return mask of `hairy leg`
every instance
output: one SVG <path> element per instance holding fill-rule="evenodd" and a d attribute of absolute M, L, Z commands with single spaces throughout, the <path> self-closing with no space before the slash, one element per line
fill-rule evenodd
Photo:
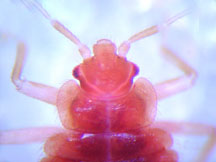
<path fill-rule="evenodd" d="M 164 46 L 162 46 L 162 51 L 165 57 L 172 63 L 182 71 L 183 71 L 184 75 L 159 83 L 155 85 L 154 86 L 157 94 L 158 100 L 168 97 L 182 91 L 187 89 L 191 87 L 194 83 L 197 77 L 197 74 L 195 70 L 191 67 L 188 64 L 166 47 Z"/>
<path fill-rule="evenodd" d="M 64 131 L 64 129 L 59 127 L 40 127 L 36 128 L 29 128 L 13 130 L 3 131 L 0 132 L 0 144 L 20 144 L 38 142 L 42 142 L 44 141 L 51 136 L 55 134 L 60 133 Z"/>
<path fill-rule="evenodd" d="M 12 73 L 11 78 L 11 79 L 13 83 L 16 87 L 18 91 L 26 95 L 40 100 L 46 102 L 50 104 L 56 105 L 56 101 L 58 90 L 59 89 L 50 86 L 34 82 L 21 79 L 26 56 L 26 47 L 24 43 L 23 42 L 19 42 L 17 46 L 17 52 L 16 59 Z"/>
<path fill-rule="evenodd" d="M 163 121 L 158 121 L 160 122 L 155 122 L 153 125 L 153 127 L 157 127 L 168 131 L 168 132 L 176 134 L 191 135 L 204 136 L 208 136 L 208 140 L 207 141 L 203 147 L 199 154 L 196 158 L 195 162 L 203 162 L 207 160 L 209 155 L 213 149 L 215 146 L 216 148 L 216 128 L 212 126 L 204 124 L 193 123 L 187 122 L 181 122 Z"/>

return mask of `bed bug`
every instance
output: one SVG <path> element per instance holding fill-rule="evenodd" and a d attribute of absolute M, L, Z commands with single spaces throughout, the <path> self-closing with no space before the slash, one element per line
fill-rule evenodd
<path fill-rule="evenodd" d="M 164 26 L 169 25 L 185 14 L 184 12 L 170 19 L 160 26 L 154 26 L 143 31 L 133 36 L 119 46 L 118 51 L 114 43 L 106 39 L 100 40 L 93 46 L 94 56 L 91 56 L 89 48 L 84 45 L 58 21 L 52 20 L 48 13 L 37 3 L 33 2 L 33 4 L 51 23 L 57 30 L 68 38 L 77 45 L 84 60 L 82 64 L 78 65 L 73 71 L 73 76 L 80 81 L 80 86 L 73 81 L 66 82 L 59 90 L 52 87 L 28 81 L 20 80 L 21 72 L 23 67 L 25 55 L 25 45 L 21 42 L 18 44 L 17 57 L 14 69 L 12 75 L 12 80 L 19 91 L 27 95 L 58 106 L 57 107 L 64 129 L 52 128 L 42 128 L 21 130 L 6 132 L 2 132 L 1 143 L 20 143 L 28 141 L 35 141 L 48 138 L 45 144 L 45 151 L 47 155 L 42 161 L 108 161 L 177 161 L 177 153 L 171 149 L 172 141 L 169 131 L 174 132 L 191 133 L 186 129 L 190 129 L 192 133 L 201 132 L 208 134 L 213 137 L 209 139 L 214 141 L 215 137 L 210 132 L 215 129 L 210 127 L 187 123 L 161 122 L 153 123 L 156 111 L 156 101 L 169 96 L 190 87 L 196 78 L 196 72 L 182 60 L 174 55 L 174 53 L 164 46 L 162 48 L 163 52 L 173 60 L 185 74 L 185 76 L 159 84 L 153 86 L 149 81 L 143 78 L 139 79 L 132 85 L 133 78 L 138 72 L 138 67 L 131 62 L 127 61 L 126 56 L 130 44 L 138 40 L 156 33 Z M 212 142 L 206 144 L 206 150 L 198 157 L 201 162 L 206 158 L 208 151 L 213 147 Z M 34 134 L 27 139 L 19 134 L 25 135 L 30 132 Z M 12 139 L 8 138 L 10 134 L 14 135 Z"/>

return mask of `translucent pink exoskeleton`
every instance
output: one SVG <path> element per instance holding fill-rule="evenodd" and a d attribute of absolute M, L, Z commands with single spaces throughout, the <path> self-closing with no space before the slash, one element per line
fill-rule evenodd
<path fill-rule="evenodd" d="M 164 45 L 161 46 L 162 52 L 185 74 L 176 78 L 153 85 L 145 78 L 139 78 L 134 83 L 133 79 L 138 73 L 139 69 L 135 64 L 127 60 L 126 56 L 130 48 L 130 45 L 139 40 L 162 31 L 170 25 L 188 13 L 188 9 L 169 19 L 161 24 L 150 27 L 134 35 L 124 42 L 117 48 L 113 42 L 107 39 L 100 39 L 93 47 L 93 54 L 91 54 L 90 49 L 85 45 L 71 32 L 58 21 L 51 18 L 49 14 L 40 4 L 35 1 L 30 2 L 23 0 L 21 1 L 27 6 L 35 7 L 51 24 L 58 31 L 73 42 L 78 48 L 83 60 L 81 64 L 74 68 L 72 74 L 80 83 L 70 80 L 63 84 L 59 89 L 39 83 L 21 79 L 26 53 L 26 48 L 24 42 L 19 42 L 17 48 L 17 56 L 11 78 L 18 91 L 26 95 L 51 104 L 56 105 L 63 128 L 46 127 L 42 128 L 33 128 L 10 131 L 4 131 L 0 132 L 0 144 L 20 143 L 45 141 L 44 148 L 46 155 L 40 162 L 174 162 L 178 161 L 178 155 L 176 151 L 172 149 L 173 140 L 170 133 L 195 134 L 206 134 L 209 138 L 202 151 L 197 157 L 196 161 L 205 161 L 216 142 L 216 132 L 214 127 L 199 124 L 182 122 L 154 122 L 157 110 L 157 101 L 175 94 L 191 87 L 194 83 L 197 76 L 196 71 Z"/>

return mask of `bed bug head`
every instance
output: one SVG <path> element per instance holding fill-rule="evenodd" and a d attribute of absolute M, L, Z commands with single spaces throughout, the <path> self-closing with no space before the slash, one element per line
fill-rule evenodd
<path fill-rule="evenodd" d="M 133 78 L 138 72 L 138 67 L 131 62 L 127 61 L 125 57 L 121 57 L 116 54 L 116 48 L 115 44 L 110 41 L 111 40 L 103 39 L 98 41 L 93 47 L 94 56 L 91 57 L 84 60 L 84 62 L 76 67 L 73 71 L 73 76 L 79 80 L 81 88 L 87 92 L 87 93 L 91 93 L 97 96 L 100 96 L 106 98 L 110 96 L 118 96 L 130 90 L 132 84 Z"/>

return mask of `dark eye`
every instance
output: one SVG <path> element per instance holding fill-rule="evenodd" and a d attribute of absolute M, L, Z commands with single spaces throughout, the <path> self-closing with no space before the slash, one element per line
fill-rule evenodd
<path fill-rule="evenodd" d="M 73 72 L 73 76 L 78 79 L 79 77 L 79 66 L 78 66 L 74 68 Z"/>
<path fill-rule="evenodd" d="M 138 74 L 139 73 L 139 69 L 137 65 L 134 64 L 134 76 Z"/>

